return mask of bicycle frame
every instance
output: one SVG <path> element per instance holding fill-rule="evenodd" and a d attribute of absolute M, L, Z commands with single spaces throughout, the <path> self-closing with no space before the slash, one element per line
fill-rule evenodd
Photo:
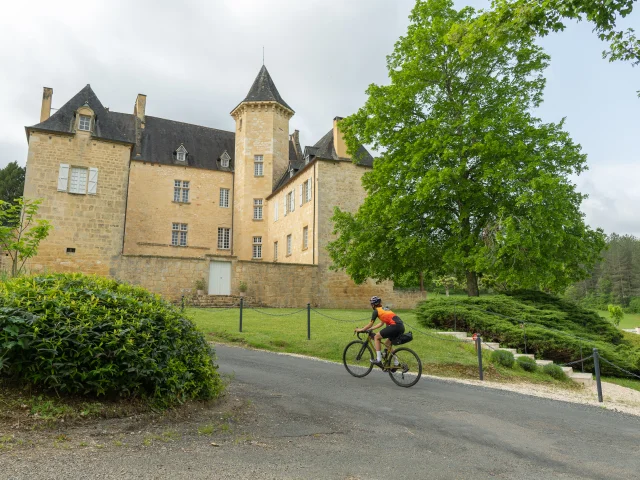
<path fill-rule="evenodd" d="M 365 352 L 368 345 L 370 345 L 375 352 L 375 346 L 373 340 L 375 333 L 370 330 L 365 330 L 367 331 L 357 333 L 358 339 L 362 341 L 361 334 L 367 334 L 367 341 L 363 345 L 361 349 L 356 358 L 358 360 L 360 360 Z M 391 348 L 382 362 L 385 370 L 390 366 L 391 359 L 396 351 L 392 348 Z"/>

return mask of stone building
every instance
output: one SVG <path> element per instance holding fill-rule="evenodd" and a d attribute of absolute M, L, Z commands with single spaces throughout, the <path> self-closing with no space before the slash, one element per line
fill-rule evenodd
<path fill-rule="evenodd" d="M 355 285 L 345 273 L 330 270 L 331 261 L 325 247 L 333 237 L 331 219 L 335 205 L 354 212 L 365 198 L 360 177 L 374 164 L 371 155 L 361 146 L 359 165 L 351 162 L 336 117 L 326 134 L 315 145 L 302 148 L 297 129 L 291 135 L 289 121 L 295 113 L 279 93 L 264 65 L 245 98 L 230 112 L 235 121 L 235 131 L 225 131 L 145 115 L 146 95 L 137 95 L 132 114 L 113 112 L 104 107 L 88 84 L 51 116 L 52 89 L 44 88 L 40 123 L 26 128 L 29 147 L 26 169 L 25 197 L 44 199 L 39 214 L 55 226 L 28 267 L 33 271 L 77 271 L 107 276 L 142 285 L 173 300 L 194 293 L 196 280 L 204 280 L 209 298 L 223 302 L 238 295 L 241 281 L 248 285 L 247 298 L 256 303 L 274 306 L 366 307 L 368 297 L 377 293 L 397 308 L 411 308 L 421 295 L 394 291 L 391 283 Z"/>

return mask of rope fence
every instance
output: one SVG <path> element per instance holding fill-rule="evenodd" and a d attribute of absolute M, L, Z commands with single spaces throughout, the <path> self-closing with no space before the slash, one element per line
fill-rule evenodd
<path fill-rule="evenodd" d="M 589 342 L 589 340 L 533 322 L 526 322 L 516 318 L 479 308 L 473 305 L 464 304 L 464 306 L 484 313 L 501 317 L 513 321 L 523 329 L 525 355 L 527 352 L 527 336 L 526 329 L 527 325 L 536 327 L 573 338 L 580 341 L 580 359 L 561 364 L 555 364 L 561 367 L 568 367 L 580 364 L 584 374 L 584 363 L 593 360 L 599 402 L 603 402 L 602 389 L 600 375 L 600 360 L 629 376 L 640 380 L 640 376 L 619 366 L 599 355 L 597 348 L 593 348 L 593 353 L 586 357 L 583 356 L 583 349 L 582 342 Z M 239 313 L 239 332 L 242 332 L 243 314 L 248 310 L 255 312 L 260 315 L 264 315 L 272 317 L 290 317 L 301 314 L 306 311 L 307 329 L 307 339 L 311 341 L 311 319 L 312 313 L 325 319 L 337 322 L 355 324 L 372 320 L 369 316 L 362 318 L 340 318 L 323 312 L 315 308 L 311 308 L 311 303 L 307 304 L 306 308 L 301 308 L 285 313 L 276 313 L 249 306 L 244 307 L 244 299 L 241 297 L 239 305 L 215 308 L 220 311 L 238 309 Z M 461 345 L 468 343 L 468 341 L 441 333 L 432 333 L 416 327 L 404 321 L 404 325 L 418 334 L 441 341 Z M 492 351 L 501 350 L 489 344 L 493 342 L 483 342 L 481 335 L 476 334 L 473 342 L 478 356 L 478 373 L 480 380 L 483 380 L 482 352 L 483 348 Z M 185 301 L 183 296 L 181 303 L 182 311 L 185 307 Z M 454 316 L 458 315 L 458 309 L 454 303 Z M 456 318 L 453 326 L 457 325 Z"/>

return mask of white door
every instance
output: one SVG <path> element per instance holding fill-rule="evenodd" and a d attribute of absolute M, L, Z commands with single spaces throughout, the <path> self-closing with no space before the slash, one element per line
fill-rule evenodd
<path fill-rule="evenodd" d="M 212 261 L 210 264 L 209 289 L 209 295 L 230 295 L 231 266 L 231 262 L 226 262 Z"/>

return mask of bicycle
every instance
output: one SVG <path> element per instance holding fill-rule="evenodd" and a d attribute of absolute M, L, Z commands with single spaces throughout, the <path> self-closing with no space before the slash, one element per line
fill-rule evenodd
<path fill-rule="evenodd" d="M 382 370 L 388 372 L 392 380 L 396 385 L 407 388 L 416 384 L 420 378 L 422 373 L 422 364 L 420 359 L 414 351 L 406 347 L 401 347 L 387 352 L 385 348 L 386 355 L 382 359 L 383 366 Z M 374 365 L 371 362 L 374 358 L 372 338 L 376 335 L 370 330 L 357 333 L 358 339 L 351 342 L 346 346 L 343 355 L 343 363 L 348 372 L 355 377 L 362 378 L 369 374 L 372 370 Z M 366 341 L 361 338 L 361 334 L 367 334 Z"/>

